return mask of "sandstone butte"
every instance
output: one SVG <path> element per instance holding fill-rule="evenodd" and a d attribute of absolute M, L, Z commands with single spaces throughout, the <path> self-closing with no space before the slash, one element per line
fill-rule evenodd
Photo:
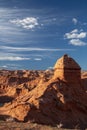
<path fill-rule="evenodd" d="M 62 128 L 67 128 L 71 129 L 76 127 L 74 126 L 78 126 L 80 128 L 87 128 L 87 73 L 85 72 L 82 73 L 80 67 L 76 61 L 72 58 L 67 55 L 65 55 L 58 59 L 58 60 L 54 66 L 54 70 L 46 70 L 42 71 L 38 70 L 17 70 L 13 71 L 9 70 L 0 70 L 0 119 L 8 120 L 10 118 L 16 120 L 14 121 L 33 122 L 41 124 L 52 125 L 52 126 L 61 125 Z"/>

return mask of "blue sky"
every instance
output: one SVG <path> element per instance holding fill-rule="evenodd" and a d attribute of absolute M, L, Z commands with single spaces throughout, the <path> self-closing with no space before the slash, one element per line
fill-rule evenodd
<path fill-rule="evenodd" d="M 76 60 L 80 65 L 82 69 L 87 70 L 87 57 L 86 59 L 87 51 L 87 0 L 34 0 L 0 0 L 0 68 L 9 69 L 38 69 L 36 70 L 47 69 L 53 67 L 57 59 L 61 57 L 63 55 L 67 53 L 68 54 Z"/>

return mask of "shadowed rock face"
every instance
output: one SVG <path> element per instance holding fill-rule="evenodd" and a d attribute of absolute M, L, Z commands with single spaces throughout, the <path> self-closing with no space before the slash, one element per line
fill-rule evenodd
<path fill-rule="evenodd" d="M 87 126 L 87 99 L 86 78 L 86 74 L 82 73 L 82 77 L 81 74 L 81 69 L 80 67 L 73 59 L 66 55 L 65 55 L 57 61 L 54 67 L 54 70 L 38 71 L 21 70 L 13 71 L 1 70 L 0 73 L 0 97 L 10 97 L 12 100 L 8 102 L 9 103 L 3 102 L 5 103 L 3 107 L 0 107 L 0 115 L 1 117 L 5 117 L 9 116 L 19 121 L 21 121 L 28 122 L 26 121 L 34 122 L 42 124 L 47 124 L 55 126 L 56 125 L 60 125 L 61 123 L 61 127 L 68 128 L 76 128 L 74 127 L 78 125 L 78 127 L 82 128 L 86 128 Z M 85 79 L 84 77 L 85 74 Z"/>

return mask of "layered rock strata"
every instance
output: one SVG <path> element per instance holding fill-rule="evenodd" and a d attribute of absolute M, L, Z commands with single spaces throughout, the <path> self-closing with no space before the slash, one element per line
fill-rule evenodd
<path fill-rule="evenodd" d="M 30 122 L 34 122 L 42 124 L 47 124 L 55 126 L 56 125 L 60 125 L 61 123 L 61 127 L 66 128 L 73 128 L 77 127 L 82 129 L 87 127 L 87 91 L 83 77 L 81 80 L 81 69 L 79 65 L 71 58 L 67 55 L 65 55 L 57 61 L 54 67 L 54 70 L 38 71 L 31 71 L 27 70 L 13 71 L 1 70 L 0 73 L 0 102 L 5 104 L 0 107 L 0 114 L 1 118 L 3 116 L 7 118 L 7 116 L 11 117 L 17 121 Z M 8 101 L 4 100 L 8 98 Z"/>

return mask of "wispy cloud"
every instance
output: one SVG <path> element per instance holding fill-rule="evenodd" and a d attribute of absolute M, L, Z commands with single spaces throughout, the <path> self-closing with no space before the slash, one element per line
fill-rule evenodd
<path fill-rule="evenodd" d="M 66 40 L 67 38 L 69 40 L 69 44 L 71 44 L 77 46 L 83 46 L 87 44 L 83 41 L 81 40 L 84 39 L 87 37 L 87 32 L 84 32 L 81 28 L 80 32 L 78 29 L 75 29 L 71 31 L 72 32 L 67 33 L 66 32 L 64 36 Z"/>
<path fill-rule="evenodd" d="M 0 8 L 0 40 L 1 44 L 14 44 L 18 45 L 20 44 L 22 45 L 27 44 L 31 44 L 35 43 L 34 44 L 38 42 L 42 35 L 39 35 L 42 33 L 38 33 L 39 27 L 41 27 L 41 21 L 39 20 L 39 16 L 35 14 L 38 14 L 40 10 L 37 11 L 36 9 L 31 9 L 33 10 L 27 9 L 20 9 L 4 8 Z M 35 32 L 36 30 L 37 32 L 37 33 Z"/>
<path fill-rule="evenodd" d="M 65 49 L 56 49 L 46 48 L 42 48 L 28 47 L 15 47 L 5 46 L 1 46 L 0 49 L 6 51 L 12 52 L 16 52 L 29 51 L 73 51 L 75 49 L 67 49 L 69 48 Z"/>
<path fill-rule="evenodd" d="M 23 69 L 23 65 L 22 64 L 18 64 L 14 63 L 16 64 L 9 63 L 11 64 L 6 63 L 3 65 L 4 64 L 0 65 L 0 69 L 14 69 L 18 70 L 16 69 L 20 70 L 21 69 L 22 70 Z"/>
<path fill-rule="evenodd" d="M 19 47 L 5 46 L 0 46 L 0 61 L 22 61 L 26 60 L 30 61 L 28 60 L 38 61 L 42 61 L 43 59 L 48 57 L 49 59 L 49 55 L 45 54 L 48 53 L 52 52 L 65 51 L 75 51 L 75 49 L 64 49 L 66 48 L 62 49 L 58 49 L 52 48 L 54 49 L 50 48 L 41 48 L 37 47 L 39 48 L 31 47 L 33 48 L 29 47 Z"/>
<path fill-rule="evenodd" d="M 49 10 L 49 9 L 44 10 L 40 9 L 36 10 L 38 9 L 20 9 L 4 8 L 0 8 L 0 42 L 6 44 L 15 44 L 17 45 L 22 44 L 20 45 L 29 44 L 41 44 L 44 40 L 49 39 L 50 41 L 56 37 L 58 37 L 58 34 L 56 35 L 55 27 L 61 24 L 62 26 L 62 19 L 58 13 L 58 16 L 53 13 L 51 15 L 52 9 L 50 13 Z M 54 27 L 54 32 L 53 30 Z"/>
<path fill-rule="evenodd" d="M 73 18 L 72 21 L 74 24 L 75 26 L 78 22 L 78 20 L 76 18 Z"/>
<path fill-rule="evenodd" d="M 34 58 L 35 61 L 41 61 L 43 59 L 41 58 Z"/>
<path fill-rule="evenodd" d="M 29 47 L 18 47 L 4 46 L 0 46 L 0 61 L 22 61 L 26 60 L 30 61 L 28 60 L 38 61 L 42 61 L 43 59 L 48 57 L 49 59 L 49 55 L 48 55 L 45 53 L 51 52 L 66 51 L 75 51 L 75 49 L 57 49 L 53 48 L 55 49 L 49 48 L 39 48 L 31 47 L 33 48 Z"/>
<path fill-rule="evenodd" d="M 18 57 L 12 56 L 0 56 L 0 61 L 6 61 L 4 60 L 11 61 L 17 61 L 26 60 L 30 60 L 30 58 L 26 58 L 17 56 Z"/>
<path fill-rule="evenodd" d="M 4 50 L 0 50 L 0 61 L 17 61 L 30 60 L 31 58 L 32 57 L 28 57 L 25 55 L 15 53 L 11 52 L 13 53 L 9 52 L 8 52 Z"/>
<path fill-rule="evenodd" d="M 7 65 L 3 63 L 14 63 L 21 64 L 21 60 L 23 64 L 24 62 L 24 66 L 28 66 L 29 62 L 38 62 L 42 63 L 43 61 L 44 60 L 48 58 L 49 60 L 55 57 L 59 51 L 63 52 L 70 51 L 76 51 L 73 49 L 67 48 L 63 48 L 63 46 L 55 43 L 59 42 L 59 39 L 57 38 L 62 37 L 62 35 L 60 29 L 60 27 L 65 21 L 64 17 L 61 17 L 61 15 L 59 12 L 58 14 L 52 13 L 51 14 L 52 10 L 46 9 L 47 10 L 39 9 L 23 9 L 14 8 L 16 9 L 8 8 L 0 8 L 0 62 L 1 60 L 0 65 Z M 3 66 L 4 68 L 7 66 Z M 56 38 L 57 40 L 57 41 L 55 40 Z M 26 59 L 26 64 L 25 62 Z"/>
<path fill-rule="evenodd" d="M 10 23 L 10 19 L 16 19 L 16 17 L 20 17 L 18 18 L 22 17 L 19 15 L 21 15 L 19 10 L 17 9 L 13 9 L 7 8 L 9 9 L 5 8 L 0 8 L 0 44 L 4 44 L 2 43 L 7 44 L 13 44 L 13 43 L 17 44 L 21 43 L 22 44 L 24 39 L 28 38 L 27 37 L 27 33 L 26 35 L 22 30 L 23 29 L 17 29 L 19 28 Z M 24 10 L 21 10 L 21 14 L 23 11 Z M 25 41 L 26 43 L 26 40 Z"/>

